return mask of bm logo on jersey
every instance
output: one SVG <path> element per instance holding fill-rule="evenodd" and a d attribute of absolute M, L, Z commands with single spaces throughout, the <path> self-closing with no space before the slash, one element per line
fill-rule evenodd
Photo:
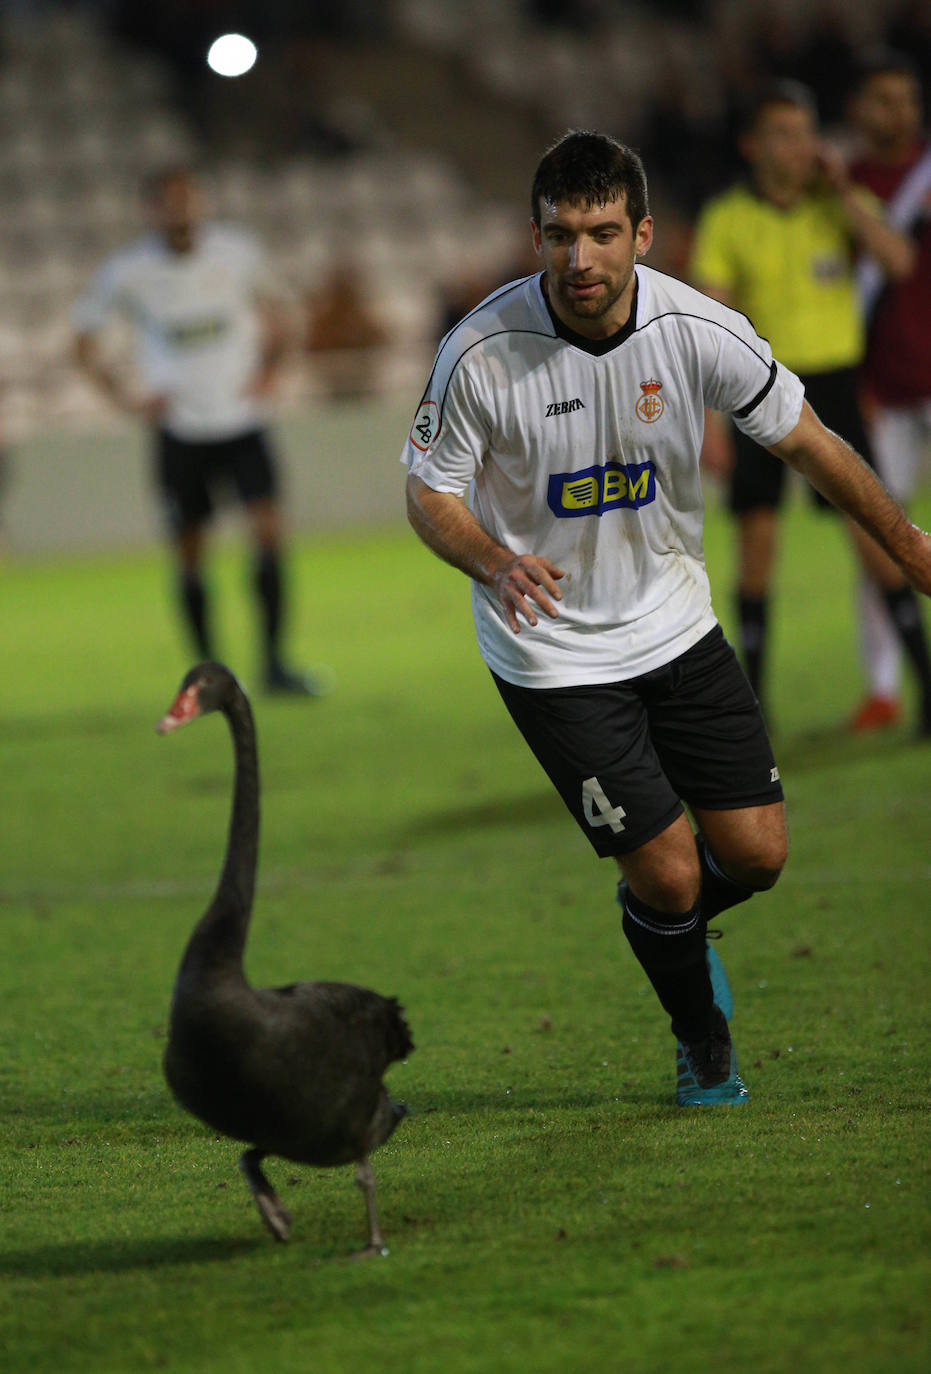
<path fill-rule="evenodd" d="M 603 514 L 614 509 L 636 509 L 654 501 L 656 496 L 655 473 L 652 463 L 625 465 L 610 461 L 602 466 L 594 466 L 577 472 L 550 475 L 548 486 L 548 506 L 557 518 L 572 518 Z"/>

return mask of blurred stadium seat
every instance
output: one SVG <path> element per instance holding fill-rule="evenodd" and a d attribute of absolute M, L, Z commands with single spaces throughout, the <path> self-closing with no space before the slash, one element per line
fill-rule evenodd
<path fill-rule="evenodd" d="M 404 353 L 433 345 L 449 298 L 465 277 L 493 286 L 516 267 L 526 235 L 526 179 L 541 148 L 569 125 L 604 127 L 644 150 L 662 219 L 650 262 L 675 270 L 695 197 L 729 166 L 724 152 L 711 165 L 707 149 L 727 145 L 727 101 L 769 62 L 786 60 L 786 34 L 802 46 L 819 25 L 844 24 L 844 42 L 874 41 L 906 2 L 889 0 L 847 10 L 822 0 L 747 0 L 740 6 L 673 4 L 660 25 L 650 4 L 590 0 L 566 13 L 536 0 L 397 0 L 372 39 L 348 0 L 342 34 L 313 32 L 309 8 L 297 37 L 269 42 L 254 76 L 232 84 L 170 63 L 167 54 L 112 36 L 105 20 L 126 5 L 19 0 L 0 22 L 0 314 L 21 341 L 21 358 L 13 365 L 9 338 L 3 348 L 0 423 L 10 432 L 58 409 L 77 422 L 104 426 L 114 419 L 89 390 L 75 387 L 67 365 L 33 367 L 64 335 L 71 303 L 102 256 L 141 231 L 138 175 L 160 163 L 195 159 L 206 169 L 218 214 L 247 223 L 265 239 L 282 278 L 300 299 L 335 253 L 349 249 L 364 263 L 367 281 L 400 360 L 378 370 L 389 388 L 405 373 Z M 287 396 L 311 396 L 313 383 L 297 361 Z"/>

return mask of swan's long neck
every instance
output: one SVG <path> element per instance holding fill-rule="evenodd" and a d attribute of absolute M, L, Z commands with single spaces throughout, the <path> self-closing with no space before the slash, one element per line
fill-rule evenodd
<path fill-rule="evenodd" d="M 256 738 L 252 713 L 247 699 L 237 684 L 231 699 L 223 708 L 233 739 L 235 762 L 233 798 L 225 858 L 213 899 L 195 928 L 184 957 L 179 976 L 212 974 L 243 979 L 242 962 L 253 902 L 258 850 L 259 820 L 259 783 Z"/>

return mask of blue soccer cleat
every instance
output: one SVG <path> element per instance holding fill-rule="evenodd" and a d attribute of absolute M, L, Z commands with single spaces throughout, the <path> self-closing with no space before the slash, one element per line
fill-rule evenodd
<path fill-rule="evenodd" d="M 736 1054 L 727 1023 L 733 1012 L 733 998 L 723 965 L 710 943 L 706 943 L 706 958 L 714 996 L 714 1021 L 709 1035 L 702 1040 L 686 1044 L 677 1041 L 677 1102 L 678 1106 L 732 1105 L 748 1101 L 749 1093 L 739 1074 Z"/>
<path fill-rule="evenodd" d="M 714 1008 L 714 1023 L 708 1036 L 702 1040 L 690 1043 L 677 1042 L 677 1102 L 678 1106 L 733 1105 L 747 1101 L 750 1095 L 738 1071 L 737 1058 L 724 1016 L 719 1007 Z"/>
<path fill-rule="evenodd" d="M 733 997 L 724 967 L 711 942 L 706 940 L 706 956 L 708 969 L 712 985 L 714 1002 L 724 1014 L 725 1018 L 729 1021 L 733 1015 L 734 1007 Z"/>

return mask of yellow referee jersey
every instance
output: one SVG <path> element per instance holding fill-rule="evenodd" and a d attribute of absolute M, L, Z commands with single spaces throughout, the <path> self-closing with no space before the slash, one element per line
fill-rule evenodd
<path fill-rule="evenodd" d="M 706 203 L 697 222 L 690 264 L 690 278 L 703 289 L 725 291 L 729 303 L 749 317 L 757 331 L 769 340 L 775 357 L 795 372 L 815 373 L 858 364 L 864 353 L 864 329 L 854 285 L 852 239 L 844 209 L 835 196 L 813 192 L 791 209 L 782 209 L 757 195 L 749 186 L 737 186 Z"/>

